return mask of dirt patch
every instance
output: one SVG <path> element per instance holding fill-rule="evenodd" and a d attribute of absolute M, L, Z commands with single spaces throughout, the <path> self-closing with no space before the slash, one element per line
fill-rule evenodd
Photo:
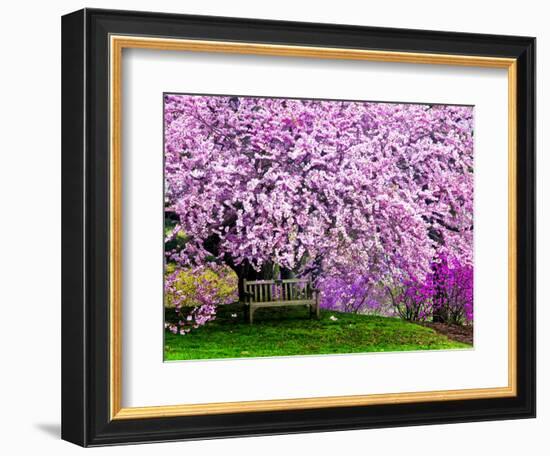
<path fill-rule="evenodd" d="M 426 322 L 421 325 L 429 327 L 433 329 L 437 332 L 446 336 L 450 339 L 456 341 L 468 344 L 473 345 L 473 325 L 465 326 L 456 325 L 441 323 Z"/>

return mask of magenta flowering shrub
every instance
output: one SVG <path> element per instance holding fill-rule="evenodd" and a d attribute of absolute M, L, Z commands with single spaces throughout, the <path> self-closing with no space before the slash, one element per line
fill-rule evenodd
<path fill-rule="evenodd" d="M 427 275 L 424 280 L 420 280 L 416 277 L 412 276 L 404 280 L 401 286 L 396 289 L 388 290 L 394 307 L 399 316 L 404 319 L 410 321 L 425 321 L 433 318 L 433 290 L 430 275 Z"/>
<path fill-rule="evenodd" d="M 472 265 L 473 213 L 473 107 L 456 106 L 218 96 L 165 95 L 165 164 L 166 210 L 175 222 L 175 228 L 167 236 L 167 242 L 177 238 L 180 243 L 167 249 L 167 261 L 183 268 L 193 268 L 209 262 L 226 265 L 238 276 L 238 294 L 243 298 L 243 281 L 272 277 L 276 268 L 288 275 L 312 277 L 323 291 L 323 307 L 360 311 L 374 305 L 380 289 L 410 288 L 408 300 L 420 299 L 405 282 L 413 277 L 420 282 L 428 280 L 436 253 L 443 251 L 463 265 Z"/>
<path fill-rule="evenodd" d="M 432 268 L 432 272 L 429 276 L 431 284 L 433 299 L 433 312 L 436 317 L 445 322 L 457 324 L 461 324 L 464 322 L 471 323 L 473 320 L 473 268 L 469 265 L 462 264 L 455 258 L 450 259 L 445 255 L 440 255 L 433 264 Z"/>
<path fill-rule="evenodd" d="M 392 290 L 388 289 L 394 308 L 402 318 L 412 321 L 441 321 L 446 323 L 461 324 L 473 322 L 473 269 L 471 265 L 463 265 L 455 258 L 450 259 L 444 254 L 440 254 L 431 262 L 431 272 L 422 279 L 412 276 L 404 280 L 401 286 Z"/>

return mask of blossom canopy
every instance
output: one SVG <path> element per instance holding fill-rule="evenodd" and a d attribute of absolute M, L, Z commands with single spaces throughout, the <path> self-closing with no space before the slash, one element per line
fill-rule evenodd
<path fill-rule="evenodd" d="M 429 273 L 436 251 L 457 259 L 462 264 L 471 265 L 473 230 L 473 108 L 468 106 L 383 103 L 348 101 L 166 94 L 164 99 L 165 155 L 165 206 L 177 222 L 168 239 L 180 233 L 185 241 L 181 248 L 167 251 L 170 259 L 186 266 L 201 264 L 207 259 L 230 265 L 242 279 L 250 271 L 259 271 L 273 265 L 317 278 L 345 276 L 366 277 L 371 284 L 407 276 L 422 277 Z"/>

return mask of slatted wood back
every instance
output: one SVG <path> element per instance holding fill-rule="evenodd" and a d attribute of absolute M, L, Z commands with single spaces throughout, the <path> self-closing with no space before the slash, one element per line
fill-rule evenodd
<path fill-rule="evenodd" d="M 310 280 L 306 279 L 287 279 L 283 280 L 270 280 L 244 281 L 244 289 L 248 297 L 248 302 L 253 303 L 284 302 L 288 301 L 297 302 L 307 302 L 314 301 L 315 297 L 315 291 Z"/>

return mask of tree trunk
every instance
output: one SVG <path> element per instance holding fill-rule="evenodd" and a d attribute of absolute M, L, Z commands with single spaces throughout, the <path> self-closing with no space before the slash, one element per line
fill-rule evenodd
<path fill-rule="evenodd" d="M 270 280 L 274 279 L 274 268 L 272 263 L 267 263 L 263 265 L 259 272 L 251 266 L 248 262 L 242 264 L 237 266 L 231 266 L 237 275 L 238 279 L 238 284 L 239 302 L 245 302 L 246 295 L 245 297 L 244 281 L 266 280 Z"/>
<path fill-rule="evenodd" d="M 434 310 L 433 313 L 432 320 L 435 324 L 437 322 L 442 323 L 446 323 L 447 319 L 447 316 L 444 308 L 440 307 L 439 308 Z"/>
<path fill-rule="evenodd" d="M 238 277 L 238 284 L 239 302 L 245 302 L 246 295 L 245 297 L 244 281 L 267 280 L 290 279 L 295 278 L 296 275 L 294 271 L 286 268 L 280 268 L 272 263 L 265 263 L 259 271 L 256 270 L 247 262 L 237 266 L 231 266 L 237 275 Z"/>
<path fill-rule="evenodd" d="M 447 310 L 445 305 L 443 304 L 445 300 L 445 291 L 439 284 L 441 278 L 437 270 L 434 265 L 435 272 L 435 276 L 434 278 L 437 285 L 435 294 L 434 298 L 438 305 L 433 311 L 432 318 L 433 322 L 443 323 L 447 323 L 448 319 Z"/>

